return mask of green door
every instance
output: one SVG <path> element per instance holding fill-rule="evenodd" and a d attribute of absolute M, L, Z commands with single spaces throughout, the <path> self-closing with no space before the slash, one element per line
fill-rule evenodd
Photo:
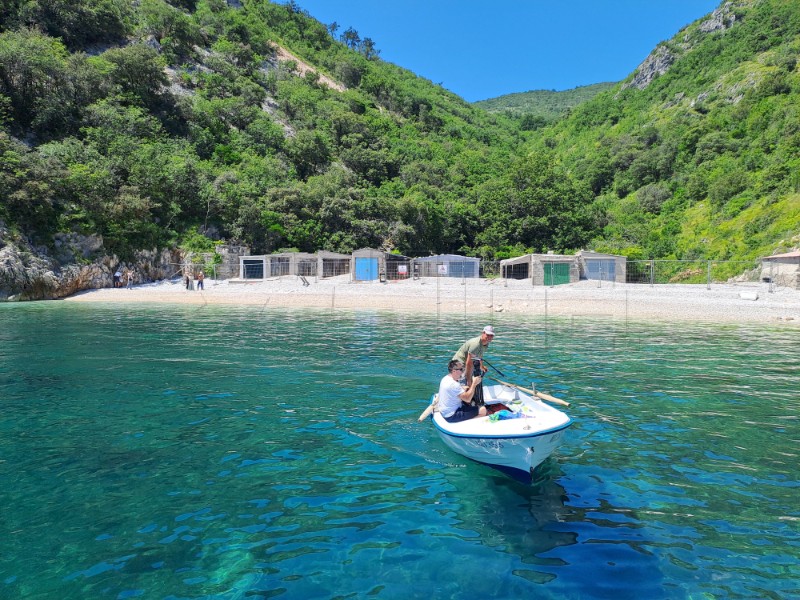
<path fill-rule="evenodd" d="M 570 283 L 570 267 L 569 263 L 544 263 L 544 285 L 549 286 Z"/>

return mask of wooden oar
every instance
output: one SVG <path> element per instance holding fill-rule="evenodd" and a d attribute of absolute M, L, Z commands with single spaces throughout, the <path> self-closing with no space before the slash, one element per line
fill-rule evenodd
<path fill-rule="evenodd" d="M 526 388 L 488 376 L 487 377 L 503 385 L 517 389 L 527 394 L 535 396 L 543 400 L 556 404 L 569 407 L 570 403 L 562 400 L 553 396 Z"/>
<path fill-rule="evenodd" d="M 434 399 L 429 405 L 421 414 L 418 418 L 418 421 L 421 422 L 428 418 L 432 412 L 433 412 L 437 402 L 437 399 Z"/>
<path fill-rule="evenodd" d="M 423 421 L 430 416 L 431 412 L 432 413 L 434 408 L 433 404 L 430 404 L 421 414 L 418 418 L 418 421 L 422 422 Z"/>

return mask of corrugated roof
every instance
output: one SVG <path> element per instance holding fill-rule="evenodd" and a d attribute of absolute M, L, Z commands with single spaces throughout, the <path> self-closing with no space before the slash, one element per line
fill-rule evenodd
<path fill-rule="evenodd" d="M 527 254 L 525 255 L 501 260 L 500 263 L 502 266 L 514 264 L 520 264 L 532 261 L 531 260 L 531 254 Z"/>
<path fill-rule="evenodd" d="M 414 258 L 415 261 L 420 262 L 437 262 L 441 261 L 454 262 L 480 262 L 479 258 L 450 254 L 440 254 L 440 255 L 421 257 Z"/>

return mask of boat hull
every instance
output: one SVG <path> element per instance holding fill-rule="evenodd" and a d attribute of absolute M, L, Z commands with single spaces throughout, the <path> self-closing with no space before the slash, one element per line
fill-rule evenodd
<path fill-rule="evenodd" d="M 434 412 L 432 419 L 438 434 L 445 445 L 455 452 L 474 461 L 497 469 L 520 481 L 528 483 L 532 478 L 534 470 L 552 454 L 562 441 L 566 430 L 571 424 L 571 419 L 564 413 L 516 390 L 502 386 L 487 386 L 484 391 L 487 404 L 502 403 L 509 407 L 518 418 L 503 420 L 481 417 L 454 424 L 448 423 L 438 412 Z"/>

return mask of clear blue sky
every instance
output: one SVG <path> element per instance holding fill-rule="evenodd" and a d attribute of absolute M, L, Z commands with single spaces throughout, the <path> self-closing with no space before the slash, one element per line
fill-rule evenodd
<path fill-rule="evenodd" d="M 717 8 L 721 0 L 296 0 L 298 5 L 324 24 L 339 23 L 339 34 L 350 26 L 357 30 L 361 38 L 369 37 L 374 41 L 382 59 L 394 63 L 447 88 L 471 102 L 511 93 L 545 89 L 559 91 L 590 84 L 623 79 L 635 69 L 658 43 L 671 38 L 683 27 Z"/>

